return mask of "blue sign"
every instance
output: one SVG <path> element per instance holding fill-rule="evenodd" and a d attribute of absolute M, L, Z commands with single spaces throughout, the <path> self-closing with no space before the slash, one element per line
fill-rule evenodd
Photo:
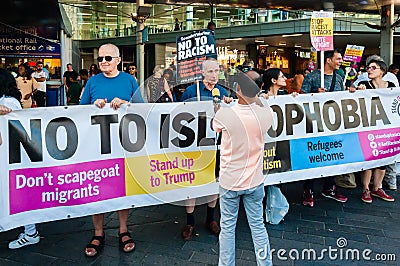
<path fill-rule="evenodd" d="M 47 40 L 38 36 L 31 35 L 25 34 L 14 34 L 10 35 L 0 35 L 0 57 L 30 57 L 53 58 L 60 58 L 60 44 L 58 43 Z"/>

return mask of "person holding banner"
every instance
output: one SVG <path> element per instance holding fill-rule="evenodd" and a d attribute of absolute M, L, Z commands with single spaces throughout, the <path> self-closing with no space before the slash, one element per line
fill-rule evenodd
<path fill-rule="evenodd" d="M 218 61 L 212 58 L 205 60 L 202 64 L 202 69 L 203 81 L 198 83 L 200 95 L 197 95 L 197 84 L 194 84 L 186 88 L 181 98 L 181 101 L 196 101 L 198 98 L 201 101 L 213 100 L 217 102 L 222 100 L 229 104 L 233 99 L 229 97 L 227 91 L 221 86 L 216 83 L 218 82 L 219 66 Z M 196 201 L 195 199 L 191 199 L 185 201 L 186 207 L 187 219 L 187 223 L 183 229 L 182 234 L 183 239 L 187 241 L 191 239 L 194 229 L 195 222 L 194 217 L 194 213 Z M 215 208 L 217 201 L 219 195 L 213 195 L 208 198 L 206 225 L 210 232 L 216 235 L 220 233 L 220 228 L 214 217 Z M 218 95 L 215 94 L 216 89 L 218 90 Z"/>
<path fill-rule="evenodd" d="M 22 109 L 21 104 L 21 93 L 17 86 L 16 81 L 11 73 L 4 69 L 0 69 L 0 115 L 4 115 L 13 111 Z M 39 243 L 40 239 L 40 236 L 36 228 L 35 224 L 24 225 L 24 233 L 21 233 L 16 240 L 9 242 L 9 249 L 17 249 L 25 246 Z M 2 143 L 2 137 L 0 131 L 0 146 Z"/>
<path fill-rule="evenodd" d="M 120 72 L 117 67 L 121 60 L 118 47 L 112 44 L 105 44 L 99 47 L 99 55 L 98 60 L 102 73 L 92 77 L 88 81 L 81 99 L 80 104 L 95 104 L 98 108 L 103 108 L 110 101 L 110 107 L 116 110 L 123 104 L 130 102 L 143 102 L 138 85 L 133 76 L 124 72 Z M 93 215 L 94 235 L 85 249 L 85 255 L 88 257 L 94 257 L 98 255 L 100 251 L 104 246 L 105 236 L 103 229 L 104 223 L 104 213 Z M 127 225 L 129 210 L 118 210 L 119 228 L 119 245 L 121 250 L 126 253 L 134 250 L 135 246 L 134 242 L 128 230 Z"/>
<path fill-rule="evenodd" d="M 242 199 L 251 231 L 256 258 L 257 265 L 272 265 L 268 234 L 263 222 L 263 213 L 264 183 L 263 166 L 264 136 L 272 124 L 272 113 L 269 107 L 263 105 L 257 95 L 261 91 L 249 75 L 240 73 L 234 78 L 237 82 L 236 92 L 239 99 L 237 104 L 232 107 L 224 107 L 218 110 L 210 124 L 217 133 L 222 133 L 221 150 L 220 182 L 219 186 L 221 217 L 221 231 L 219 237 L 219 266 L 228 265 L 235 265 L 235 231 L 238 215 L 240 199 Z"/>
<path fill-rule="evenodd" d="M 386 201 L 393 202 L 394 198 L 386 193 L 382 188 L 382 182 L 384 178 L 385 174 L 386 166 L 382 166 L 372 169 L 368 169 L 361 172 L 361 179 L 363 187 L 362 191 L 361 200 L 366 203 L 372 203 L 372 198 L 371 196 L 379 198 Z M 366 68 L 370 81 L 361 81 L 358 86 L 357 90 L 373 89 L 390 88 L 394 88 L 395 84 L 389 81 L 384 81 L 383 76 L 387 73 L 388 69 L 387 65 L 383 61 L 379 60 L 371 60 Z M 373 175 L 373 184 L 372 191 L 369 190 L 369 185 Z"/>
<path fill-rule="evenodd" d="M 339 69 L 343 61 L 340 51 L 336 50 L 325 51 L 324 56 L 324 83 L 325 87 L 321 89 L 321 70 L 316 70 L 309 74 L 305 77 L 301 89 L 301 93 L 318 93 L 338 91 L 344 91 L 343 78 L 335 72 Z M 341 202 L 347 202 L 348 198 L 341 194 L 336 187 L 334 177 L 326 177 L 324 181 L 322 195 L 325 197 Z M 314 202 L 313 192 L 314 190 L 314 179 L 307 179 L 304 184 L 304 190 L 302 204 L 305 206 L 314 207 Z"/>

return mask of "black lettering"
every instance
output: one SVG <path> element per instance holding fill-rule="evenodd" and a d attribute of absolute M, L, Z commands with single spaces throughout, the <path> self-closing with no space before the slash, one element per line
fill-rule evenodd
<path fill-rule="evenodd" d="M 273 128 L 273 126 L 272 125 L 268 131 L 268 135 L 273 138 L 280 136 L 282 134 L 283 130 L 284 122 L 285 124 L 283 113 L 279 105 L 272 105 L 271 108 L 273 112 L 277 115 L 277 120 L 276 118 L 277 123 L 277 127 L 275 131 Z"/>
<path fill-rule="evenodd" d="M 41 119 L 32 119 L 30 121 L 31 137 L 29 136 L 19 120 L 10 120 L 8 123 L 8 128 L 9 136 L 8 140 L 9 146 L 9 164 L 21 163 L 21 143 L 29 158 L 33 162 L 39 162 L 43 160 L 42 142 L 41 129 Z"/>
<path fill-rule="evenodd" d="M 186 121 L 187 123 L 191 123 L 195 118 L 192 114 L 188 113 L 180 113 L 174 117 L 172 124 L 173 129 L 178 133 L 183 135 L 187 138 L 183 140 L 178 137 L 174 138 L 171 142 L 177 147 L 189 147 L 195 140 L 195 132 L 190 128 L 184 125 L 182 125 L 182 121 Z"/>
<path fill-rule="evenodd" d="M 207 127 L 207 121 L 206 112 L 199 112 L 198 115 L 198 133 L 197 146 L 213 146 L 215 143 L 215 138 L 208 138 L 206 137 Z"/>
<path fill-rule="evenodd" d="M 286 127 L 286 131 L 287 135 L 293 135 L 293 125 L 298 124 L 301 122 L 304 116 L 304 112 L 299 104 L 287 104 L 285 107 Z M 296 116 L 293 116 L 294 111 L 296 114 Z"/>
<path fill-rule="evenodd" d="M 317 125 L 318 132 L 324 132 L 322 121 L 320 113 L 320 109 L 319 104 L 318 102 L 314 102 L 313 105 L 314 109 L 314 113 L 311 113 L 309 105 L 309 103 L 304 103 L 304 108 L 306 116 L 306 133 L 312 133 L 313 131 L 313 127 L 312 122 L 313 120 L 316 121 Z"/>
<path fill-rule="evenodd" d="M 335 101 L 331 100 L 329 101 L 327 101 L 323 106 L 323 116 L 324 122 L 327 128 L 331 131 L 335 131 L 340 128 L 341 121 L 340 116 L 341 118 L 341 113 L 340 109 L 338 105 Z M 335 122 L 331 123 L 329 113 L 329 109 L 332 108 L 334 113 L 334 121 Z"/>
<path fill-rule="evenodd" d="M 77 128 L 74 122 L 70 119 L 66 117 L 59 117 L 61 118 L 56 118 L 50 121 L 46 128 L 45 135 L 45 140 L 48 153 L 53 158 L 57 160 L 64 160 L 69 158 L 73 156 L 77 150 L 78 142 L 78 133 Z M 57 132 L 60 127 L 64 127 L 66 131 L 67 139 L 66 146 L 64 150 L 60 150 L 57 144 Z"/>
<path fill-rule="evenodd" d="M 101 147 L 101 154 L 110 154 L 111 152 L 110 130 L 110 124 L 113 123 L 118 123 L 118 116 L 119 115 L 116 114 L 112 115 L 102 115 L 92 116 L 91 119 L 91 123 L 92 125 L 99 124 L 100 126 Z"/>
<path fill-rule="evenodd" d="M 122 117 L 119 128 L 119 134 L 120 142 L 124 149 L 129 152 L 136 152 L 142 149 L 146 142 L 146 124 L 144 118 L 137 114 L 127 114 Z M 136 125 L 136 142 L 132 143 L 130 139 L 129 124 L 133 121 Z"/>
<path fill-rule="evenodd" d="M 170 114 L 161 114 L 160 125 L 160 149 L 167 148 L 169 147 L 169 138 L 170 120 Z"/>
<path fill-rule="evenodd" d="M 377 96 L 375 97 L 373 97 L 371 103 L 371 123 L 370 121 L 371 126 L 376 126 L 376 121 L 379 120 L 383 120 L 381 121 L 385 124 L 383 125 L 391 124 L 385 112 L 379 97 Z"/>
<path fill-rule="evenodd" d="M 359 102 L 361 118 L 362 123 L 363 127 L 367 127 L 369 126 L 368 119 L 368 114 L 366 110 L 366 106 L 365 99 L 363 98 L 359 98 Z"/>
<path fill-rule="evenodd" d="M 358 114 L 356 112 L 358 109 L 358 105 L 356 101 L 352 99 L 345 99 L 341 101 L 343 117 L 344 127 L 345 129 L 354 128 L 358 127 L 360 124 L 360 118 Z M 351 122 L 350 120 L 351 116 L 353 118 Z"/>

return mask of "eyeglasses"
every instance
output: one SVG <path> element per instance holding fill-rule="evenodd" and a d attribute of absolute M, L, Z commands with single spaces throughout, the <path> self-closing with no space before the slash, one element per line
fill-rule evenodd
<path fill-rule="evenodd" d="M 380 67 L 372 66 L 368 67 L 366 67 L 366 69 L 367 71 L 372 70 L 373 71 L 377 69 L 382 69 Z"/>
<path fill-rule="evenodd" d="M 136 67 L 129 67 L 129 70 L 136 70 Z"/>
<path fill-rule="evenodd" d="M 103 58 L 104 59 L 108 62 L 112 61 L 113 58 L 119 58 L 117 57 L 107 56 L 101 57 L 103 56 L 99 56 L 97 59 L 98 62 L 103 62 Z"/>

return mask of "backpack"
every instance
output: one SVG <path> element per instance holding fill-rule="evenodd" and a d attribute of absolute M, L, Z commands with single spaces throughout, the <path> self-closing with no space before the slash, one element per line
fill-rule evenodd
<path fill-rule="evenodd" d="M 266 206 L 265 210 L 266 222 L 270 223 L 271 224 L 278 224 L 283 220 L 289 209 L 289 204 L 287 200 L 281 191 L 279 187 L 272 185 L 267 187 L 267 193 Z"/>

